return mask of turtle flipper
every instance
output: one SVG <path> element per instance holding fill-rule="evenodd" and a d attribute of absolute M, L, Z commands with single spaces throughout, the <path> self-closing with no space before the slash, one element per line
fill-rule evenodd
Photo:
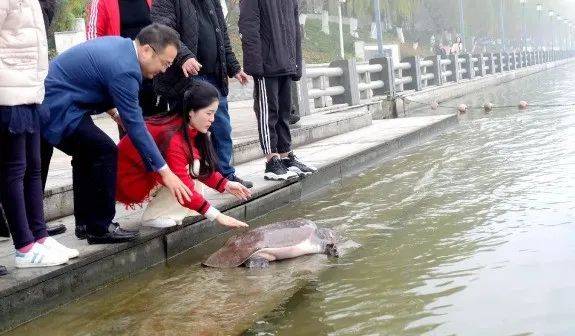
<path fill-rule="evenodd" d="M 256 268 L 261 269 L 269 267 L 269 262 L 266 258 L 260 257 L 250 257 L 244 264 L 245 267 L 250 268 Z"/>

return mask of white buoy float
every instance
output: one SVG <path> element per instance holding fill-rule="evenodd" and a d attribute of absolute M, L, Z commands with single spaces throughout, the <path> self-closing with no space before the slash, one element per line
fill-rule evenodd
<path fill-rule="evenodd" d="M 483 108 L 485 112 L 489 112 L 493 109 L 494 105 L 493 103 L 489 102 L 488 102 L 483 105 Z"/>
<path fill-rule="evenodd" d="M 457 109 L 458 111 L 458 112 L 462 113 L 466 113 L 468 108 L 469 107 L 465 104 L 460 104 Z"/>
<path fill-rule="evenodd" d="M 527 109 L 528 105 L 528 102 L 523 100 L 519 102 L 518 108 L 521 110 Z"/>
<path fill-rule="evenodd" d="M 439 103 L 437 101 L 433 101 L 430 106 L 432 110 L 437 110 L 439 107 Z"/>

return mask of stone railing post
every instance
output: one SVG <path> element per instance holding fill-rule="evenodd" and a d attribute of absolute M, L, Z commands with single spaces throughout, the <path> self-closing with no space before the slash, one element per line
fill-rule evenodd
<path fill-rule="evenodd" d="M 343 70 L 342 76 L 329 78 L 330 87 L 337 86 L 344 86 L 345 92 L 341 95 L 331 97 L 334 104 L 347 104 L 350 106 L 358 105 L 360 102 L 359 79 L 357 71 L 357 66 L 355 58 L 350 60 L 337 60 L 330 63 L 330 67 L 336 67 Z"/>
<path fill-rule="evenodd" d="M 518 55 L 519 55 L 519 66 L 520 68 L 524 68 L 525 66 L 525 55 L 523 51 L 520 51 Z"/>
<path fill-rule="evenodd" d="M 537 64 L 542 64 L 543 62 L 543 52 L 540 50 L 538 50 L 537 53 Z"/>
<path fill-rule="evenodd" d="M 502 52 L 501 54 L 503 58 L 504 65 L 503 70 L 505 71 L 509 71 L 510 69 L 510 58 L 509 53 L 506 52 Z"/>
<path fill-rule="evenodd" d="M 326 89 L 327 85 L 327 81 L 324 76 L 319 76 L 312 79 L 312 87 L 315 88 L 323 90 Z M 314 107 L 317 108 L 321 108 L 327 106 L 327 97 L 323 96 L 314 99 Z"/>
<path fill-rule="evenodd" d="M 420 91 L 422 88 L 421 71 L 420 58 L 416 56 L 411 56 L 406 58 L 401 62 L 410 63 L 410 69 L 404 71 L 402 76 L 411 76 L 412 80 L 410 83 L 405 84 L 405 89 L 409 90 L 413 90 Z"/>
<path fill-rule="evenodd" d="M 375 81 L 379 80 L 384 82 L 384 88 L 374 89 L 373 92 L 374 96 L 386 96 L 384 95 L 395 96 L 395 80 L 393 60 L 391 57 L 385 56 L 387 57 L 375 58 L 370 60 L 369 63 L 372 64 L 377 64 L 382 66 L 382 72 L 371 73 L 371 79 Z"/>
<path fill-rule="evenodd" d="M 488 62 L 487 60 L 489 67 L 489 74 L 494 74 L 496 73 L 495 68 L 495 61 L 494 54 L 492 53 L 488 53 Z"/>
<path fill-rule="evenodd" d="M 441 65 L 441 56 L 439 55 L 436 55 L 425 58 L 425 60 L 429 60 L 433 62 L 433 65 L 430 67 L 428 67 L 434 75 L 433 79 L 428 81 L 428 85 L 432 85 L 439 86 L 443 85 L 443 70 L 442 72 L 443 67 Z"/>
<path fill-rule="evenodd" d="M 302 76 L 300 80 L 292 85 L 292 102 L 293 102 L 296 114 L 300 117 L 309 115 L 311 114 L 309 101 L 308 88 L 308 79 L 306 75 L 306 69 L 305 62 L 302 66 Z"/>
<path fill-rule="evenodd" d="M 453 83 L 454 82 L 456 83 L 459 82 L 461 78 L 460 71 L 459 55 L 457 54 L 452 54 L 448 56 L 451 61 L 451 64 L 446 68 L 452 72 Z"/>
<path fill-rule="evenodd" d="M 465 75 L 465 78 L 468 79 L 472 79 L 475 77 L 475 73 L 474 66 L 473 57 L 471 54 L 467 53 L 468 54 L 464 54 L 463 57 L 465 60 L 465 68 L 467 72 Z"/>
<path fill-rule="evenodd" d="M 504 65 L 502 53 L 500 52 L 495 54 L 496 60 L 496 68 L 495 70 L 500 73 L 504 71 L 503 69 Z"/>
<path fill-rule="evenodd" d="M 511 53 L 508 53 L 508 70 L 515 70 L 515 54 L 513 52 L 509 52 Z"/>
<path fill-rule="evenodd" d="M 484 59 L 483 61 L 484 54 L 480 53 L 481 54 L 476 54 L 475 56 L 478 60 L 478 73 L 477 75 L 482 77 L 485 76 L 486 72 L 485 65 Z"/>

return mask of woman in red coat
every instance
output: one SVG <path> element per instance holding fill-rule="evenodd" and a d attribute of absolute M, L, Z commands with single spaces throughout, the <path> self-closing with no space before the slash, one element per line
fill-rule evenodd
<path fill-rule="evenodd" d="M 221 213 L 206 200 L 195 188 L 194 179 L 198 179 L 206 185 L 222 193 L 227 192 L 243 200 L 247 200 L 251 195 L 250 191 L 240 183 L 229 181 L 218 172 L 217 160 L 207 133 L 212 123 L 219 104 L 219 94 L 216 88 L 205 82 L 197 82 L 185 93 L 183 103 L 183 112 L 175 115 L 167 115 L 152 117 L 147 120 L 147 127 L 171 169 L 193 192 L 191 200 L 184 202 L 185 212 L 180 204 L 168 195 L 164 188 L 157 190 L 161 180 L 157 173 L 147 171 L 141 158 L 131 140 L 127 136 L 121 140 L 118 147 L 119 151 L 116 199 L 127 206 L 144 203 L 154 194 L 146 212 L 152 208 L 164 211 L 143 219 L 146 226 L 165 227 L 176 225 L 185 217 L 193 214 L 189 210 L 195 211 L 223 225 L 233 227 L 243 227 L 248 225 Z M 173 209 L 166 213 L 166 207 Z"/>

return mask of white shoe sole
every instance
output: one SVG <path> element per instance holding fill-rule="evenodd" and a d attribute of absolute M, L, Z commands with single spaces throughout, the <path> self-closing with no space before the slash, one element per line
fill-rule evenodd
<path fill-rule="evenodd" d="M 300 176 L 307 176 L 312 174 L 312 172 L 304 172 L 300 169 L 298 167 L 292 166 L 293 167 L 289 167 L 288 170 L 297 174 Z"/>
<path fill-rule="evenodd" d="M 20 263 L 16 262 L 15 265 L 16 268 L 33 268 L 50 267 L 59 266 L 67 263 L 69 261 L 68 260 L 61 262 L 45 263 L 41 263 L 37 264 L 35 262 L 34 264 L 30 263 Z"/>
<path fill-rule="evenodd" d="M 269 172 L 264 174 L 264 179 L 269 180 L 282 181 L 286 181 L 290 179 L 293 179 L 298 177 L 298 174 L 293 172 L 281 175 L 279 175 L 272 173 Z"/>
<path fill-rule="evenodd" d="M 76 249 L 69 248 L 63 245 L 58 243 L 53 245 L 55 246 L 51 246 L 43 245 L 44 247 L 57 253 L 65 256 L 69 259 L 77 258 L 79 255 L 79 251 Z"/>
<path fill-rule="evenodd" d="M 69 249 L 65 251 L 61 251 L 64 253 L 68 256 L 69 259 L 73 259 L 79 257 L 79 251 L 75 249 Z"/>

